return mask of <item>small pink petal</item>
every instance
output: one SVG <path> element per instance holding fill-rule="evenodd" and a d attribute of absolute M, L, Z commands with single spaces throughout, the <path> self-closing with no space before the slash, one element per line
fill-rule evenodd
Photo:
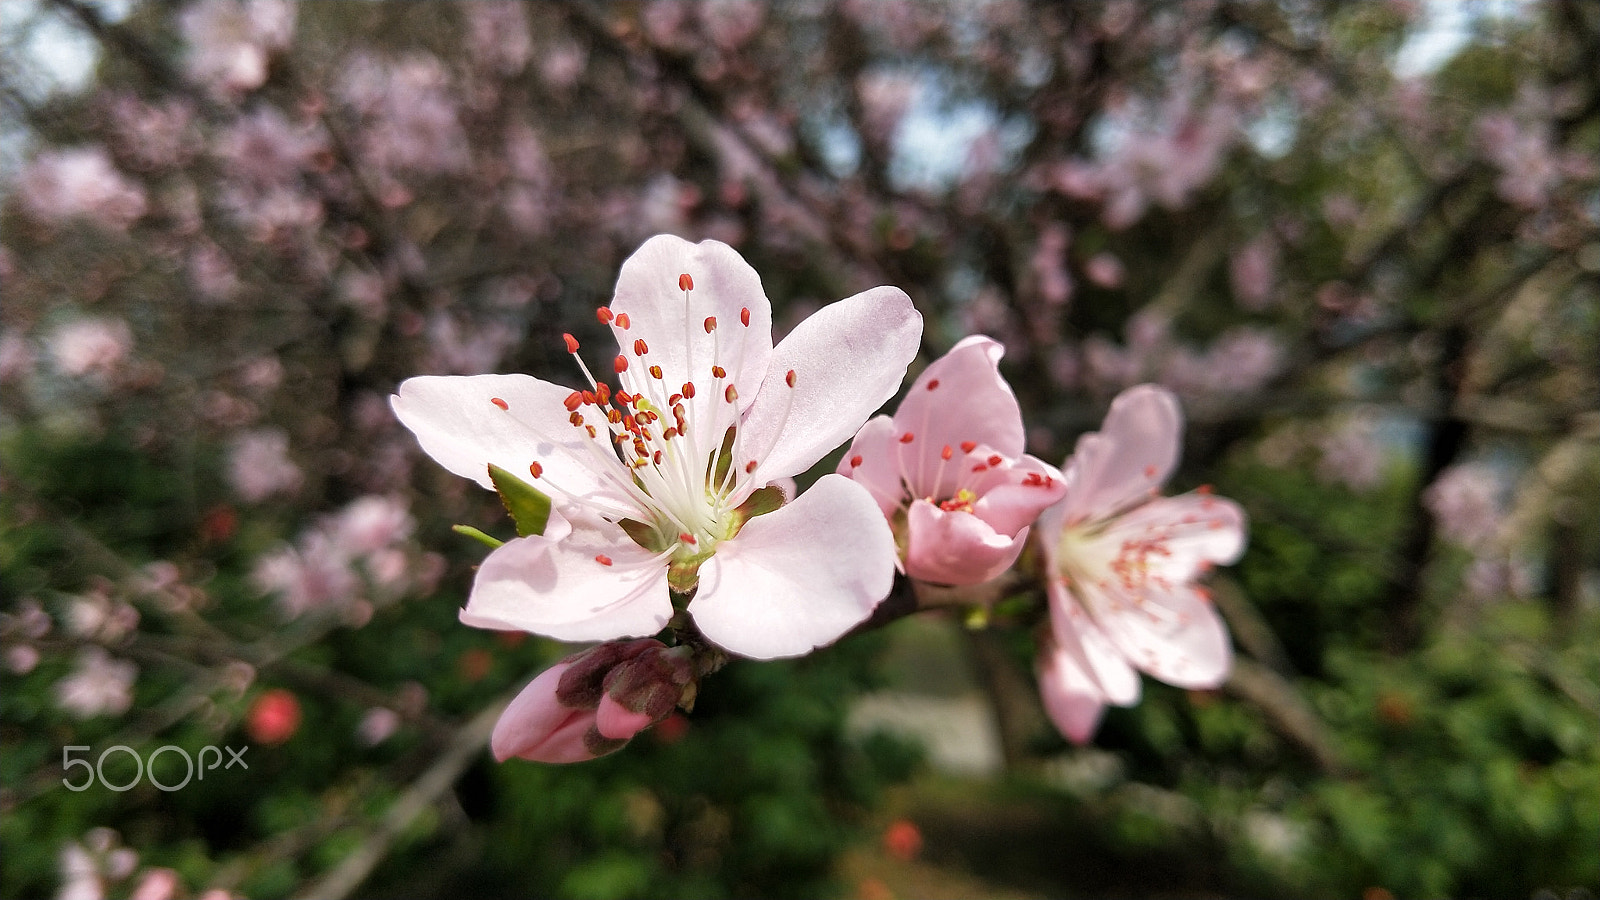
<path fill-rule="evenodd" d="M 1107 517 L 1149 496 L 1168 479 L 1178 460 L 1183 420 L 1176 398 L 1167 389 L 1152 385 L 1137 385 L 1122 392 L 1112 404 L 1100 432 L 1083 435 L 1066 466 L 1073 482 L 1066 499 L 1066 519 L 1068 523 Z"/>
<path fill-rule="evenodd" d="M 1089 742 L 1097 728 L 1106 706 L 1105 698 L 1092 678 L 1084 670 L 1073 656 L 1053 646 L 1040 653 L 1037 675 L 1041 699 L 1049 717 L 1058 730 L 1075 744 L 1082 745 Z"/>
<path fill-rule="evenodd" d="M 1050 613 L 1051 633 L 1058 652 L 1068 659 L 1093 683 L 1104 701 L 1116 705 L 1132 705 L 1138 701 L 1141 691 L 1138 673 L 1092 617 L 1087 614 L 1062 581 L 1054 579 L 1048 587 L 1047 593 Z"/>
<path fill-rule="evenodd" d="M 607 738 L 622 740 L 630 739 L 654 723 L 654 719 L 646 713 L 630 711 L 617 702 L 608 695 L 603 695 L 597 710 L 595 723 L 600 734 Z"/>
<path fill-rule="evenodd" d="M 751 483 L 761 484 L 784 475 L 800 474 L 852 436 L 869 416 L 896 393 L 920 344 L 923 320 L 904 291 L 885 285 L 827 305 L 803 321 L 775 348 L 767 376 L 740 429 L 740 439 L 759 465 Z M 788 386 L 788 372 L 795 372 L 794 386 Z"/>
<path fill-rule="evenodd" d="M 1210 566 L 1232 564 L 1243 554 L 1247 535 L 1244 511 L 1234 501 L 1199 493 L 1153 500 L 1113 520 L 1098 539 L 1119 542 L 1159 539 L 1162 553 L 1147 557 L 1148 577 L 1173 585 L 1189 582 L 1205 573 Z"/>
<path fill-rule="evenodd" d="M 907 574 L 920 580 L 949 585 L 972 585 L 991 579 L 1006 571 L 1019 555 L 1027 537 L 1026 526 L 1014 537 L 998 533 L 980 517 L 965 511 L 947 511 L 920 498 L 909 506 L 907 524 L 909 543 L 905 565 Z"/>
<path fill-rule="evenodd" d="M 850 478 L 867 489 L 886 516 L 892 516 L 902 503 L 904 491 L 900 478 L 900 466 L 896 455 L 900 446 L 896 438 L 893 420 L 887 416 L 877 416 L 870 420 L 859 430 L 836 470 L 837 474 Z"/>
<path fill-rule="evenodd" d="M 993 475 L 974 489 L 979 497 L 973 512 L 1001 534 L 1016 534 L 1037 520 L 1043 511 L 1059 501 L 1067 492 L 1065 476 L 1057 469 L 1032 456 L 1025 456 L 1014 462 L 1006 462 L 983 475 Z"/>
<path fill-rule="evenodd" d="M 896 555 L 893 537 L 881 511 L 863 486 L 831 473 L 780 510 L 750 520 L 735 538 L 721 544 L 700 570 L 700 587 L 688 608 L 701 632 L 716 644 L 738 655 L 759 659 L 799 656 L 833 641 L 870 616 L 892 587 Z"/>
<path fill-rule="evenodd" d="M 478 571 L 466 608 L 460 613 L 461 622 L 476 627 L 527 631 L 565 641 L 592 641 L 653 635 L 664 627 L 673 613 L 667 581 L 667 566 L 631 540 L 619 526 L 602 529 L 581 528 L 559 541 L 533 536 L 512 540 L 489 554 Z"/>
<path fill-rule="evenodd" d="M 1114 646 L 1131 664 L 1165 683 L 1184 688 L 1207 689 L 1222 685 L 1231 670 L 1232 651 L 1227 629 L 1202 589 L 1188 584 L 1165 589 L 1148 586 L 1137 595 L 1118 595 L 1107 592 L 1099 599 L 1089 601 L 1096 606 L 1096 619 Z M 1102 592 L 1104 586 L 1088 589 L 1090 595 Z"/>
<path fill-rule="evenodd" d="M 1004 457 L 1015 458 L 1024 451 L 1025 435 L 1019 406 L 1014 394 L 997 369 L 1005 348 L 1000 343 L 982 335 L 967 337 L 921 372 L 894 415 L 894 426 L 899 433 L 911 433 L 914 439 L 907 447 L 905 473 L 915 495 L 943 498 L 953 495 L 962 474 L 958 466 L 945 465 L 941 471 L 939 454 L 946 445 L 954 449 L 959 458 L 961 444 L 968 442 L 985 444 Z"/>

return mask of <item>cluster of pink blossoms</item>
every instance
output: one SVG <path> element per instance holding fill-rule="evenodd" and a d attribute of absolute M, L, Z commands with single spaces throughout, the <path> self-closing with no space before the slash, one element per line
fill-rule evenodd
<path fill-rule="evenodd" d="M 1161 500 L 1155 493 L 1177 463 L 1180 427 L 1176 399 L 1162 388 L 1138 386 L 1117 399 L 1102 434 L 1086 436 L 1063 472 L 1023 452 L 1025 435 L 1018 401 L 998 372 L 1002 346 L 986 336 L 968 337 L 922 372 L 893 416 L 866 417 L 896 393 L 921 341 L 921 318 L 903 291 L 881 286 L 822 308 L 773 346 L 770 305 L 754 270 L 727 245 L 657 236 L 623 264 L 613 302 L 596 313 L 620 344 L 609 365 L 619 387 L 593 377 L 570 334 L 566 346 L 588 386 L 574 389 L 524 375 L 424 376 L 403 383 L 391 406 L 428 454 L 451 471 L 498 491 L 512 475 L 548 498 L 552 507 L 542 528 L 498 546 L 481 565 L 461 620 L 477 627 L 525 631 L 567 641 L 604 641 L 537 677 L 503 714 L 492 743 L 497 757 L 568 763 L 613 751 L 693 697 L 696 684 L 726 653 L 760 660 L 797 656 L 833 642 L 868 619 L 893 588 L 896 570 L 915 580 L 960 587 L 994 579 L 1016 564 L 1031 534 L 1040 545 L 1053 625 L 1041 668 L 1043 696 L 1063 734 L 1086 741 L 1103 705 L 1136 702 L 1138 669 L 1183 687 L 1216 687 L 1227 675 L 1232 653 L 1221 621 L 1192 581 L 1210 564 L 1231 562 L 1242 551 L 1245 527 L 1237 505 L 1203 494 Z M 839 469 L 792 498 L 784 487 L 848 439 Z M 667 630 L 674 646 L 651 639 Z"/>

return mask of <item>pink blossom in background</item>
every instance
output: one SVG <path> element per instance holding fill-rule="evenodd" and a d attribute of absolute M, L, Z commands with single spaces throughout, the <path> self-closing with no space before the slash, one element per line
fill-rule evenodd
<path fill-rule="evenodd" d="M 534 53 L 527 21 L 525 4 L 518 2 L 474 2 L 462 4 L 458 7 L 465 19 L 467 27 L 466 47 L 474 63 L 486 70 L 502 77 L 514 76 L 522 71 Z"/>
<path fill-rule="evenodd" d="M 147 103 L 130 93 L 119 93 L 110 99 L 108 111 L 117 154 L 134 169 L 145 171 L 159 171 L 185 165 L 200 149 L 200 137 L 195 125 L 195 110 L 192 103 L 182 98 L 170 98 L 157 103 Z"/>
<path fill-rule="evenodd" d="M 863 74 L 856 80 L 856 93 L 862 112 L 863 137 L 870 142 L 886 146 L 891 142 L 902 120 L 918 96 L 920 89 L 915 76 L 908 72 L 889 70 L 874 70 Z"/>
<path fill-rule="evenodd" d="M 137 627 L 140 617 L 138 611 L 128 603 L 110 596 L 105 587 L 71 598 L 68 602 L 65 620 L 66 630 L 75 637 L 90 639 L 107 644 L 115 644 Z"/>
<path fill-rule="evenodd" d="M 1121 287 L 1126 279 L 1126 268 L 1118 257 L 1103 250 L 1091 257 L 1085 264 L 1085 274 L 1091 282 L 1100 287 L 1114 289 Z"/>
<path fill-rule="evenodd" d="M 1226 629 L 1204 589 L 1192 583 L 1213 565 L 1232 563 L 1243 553 L 1246 529 L 1243 511 L 1236 504 L 1201 491 L 1169 498 L 1158 495 L 1179 460 L 1182 420 L 1177 400 L 1167 389 L 1141 384 L 1122 393 L 1113 403 L 1100 432 L 1084 435 L 1064 467 L 1069 484 L 1066 498 L 1039 517 L 1036 532 L 1047 575 L 1051 627 L 1038 675 L 1047 713 L 1065 736 L 1080 744 L 1091 738 L 1106 704 L 1133 705 L 1140 696 L 1139 670 L 1181 688 L 1210 688 L 1223 683 L 1231 668 L 1232 653 Z"/>
<path fill-rule="evenodd" d="M 189 48 L 187 66 L 190 77 L 219 95 L 230 96 L 260 88 L 267 79 L 269 61 L 272 55 L 287 48 L 292 40 L 296 13 L 295 4 L 286 0 L 199 0 L 183 10 L 178 21 Z"/>
<path fill-rule="evenodd" d="M 1423 502 L 1435 519 L 1440 533 L 1446 539 L 1470 550 L 1485 551 L 1492 547 L 1506 513 L 1504 497 L 1507 489 L 1505 480 L 1496 469 L 1484 463 L 1465 463 L 1452 466 L 1443 471 L 1423 493 Z"/>
<path fill-rule="evenodd" d="M 197 241 L 191 250 L 188 259 L 187 271 L 190 283 L 200 298 L 213 303 L 224 303 L 232 299 L 240 289 L 241 283 L 235 269 L 225 253 L 211 241 Z"/>
<path fill-rule="evenodd" d="M 58 371 L 73 377 L 93 376 L 104 379 L 114 376 L 127 361 L 132 348 L 132 335 L 127 323 L 119 319 L 81 318 L 67 323 L 54 330 L 45 341 Z"/>
<path fill-rule="evenodd" d="M 260 429 L 237 435 L 230 449 L 228 463 L 228 475 L 230 483 L 238 495 L 250 503 L 259 502 L 275 494 L 288 494 L 298 490 L 303 480 L 303 473 L 289 458 L 289 437 L 281 429 Z"/>
<path fill-rule="evenodd" d="M 148 210 L 144 188 L 120 173 L 114 166 L 105 148 L 100 145 L 40 152 L 18 176 L 16 188 L 22 207 L 33 217 L 43 222 L 58 224 L 81 216 L 114 231 L 125 231 Z"/>
<path fill-rule="evenodd" d="M 19 380 L 32 371 L 35 362 L 33 351 L 28 341 L 23 335 L 11 330 L 0 332 L 0 384 Z"/>
<path fill-rule="evenodd" d="M 342 302 L 361 313 L 364 317 L 381 322 L 387 313 L 387 290 L 384 276 L 379 273 L 357 268 L 347 268 L 338 278 L 338 293 Z"/>
<path fill-rule="evenodd" d="M 1241 308 L 1251 311 L 1261 311 L 1272 305 L 1273 293 L 1276 283 L 1279 249 L 1277 243 L 1269 233 L 1263 232 L 1230 254 L 1229 272 L 1234 298 Z"/>
<path fill-rule="evenodd" d="M 1532 209 L 1540 208 L 1548 204 L 1552 193 L 1562 180 L 1549 123 L 1524 124 L 1507 112 L 1485 114 L 1477 123 L 1478 142 L 1485 158 L 1500 169 L 1502 173 L 1496 184 L 1497 192 L 1508 202 Z"/>
<path fill-rule="evenodd" d="M 427 330 L 429 337 L 429 358 L 426 370 L 465 374 L 476 374 L 494 369 L 518 338 L 518 334 L 507 325 L 497 322 L 489 322 L 476 325 L 462 323 L 448 313 L 439 312 L 429 320 Z"/>
<path fill-rule="evenodd" d="M 231 179 L 264 192 L 275 187 L 297 185 L 303 172 L 311 168 L 317 155 L 327 150 L 327 139 L 317 126 L 292 123 L 275 107 L 262 105 L 241 116 L 218 134 L 212 150 Z"/>
<path fill-rule="evenodd" d="M 697 11 L 703 31 L 715 45 L 725 50 L 733 50 L 745 44 L 760 30 L 764 17 L 764 5 L 756 0 L 699 0 Z"/>
<path fill-rule="evenodd" d="M 1321 455 L 1317 470 L 1318 475 L 1325 480 L 1344 484 L 1358 491 L 1369 490 L 1381 484 L 1385 459 L 1382 445 L 1378 440 L 1375 423 L 1366 418 L 1351 418 L 1324 432 L 1317 444 Z"/>
<path fill-rule="evenodd" d="M 1052 222 L 1042 228 L 1030 264 L 1040 296 L 1049 304 L 1056 306 L 1064 305 L 1071 297 L 1073 286 L 1071 275 L 1067 272 L 1065 255 L 1070 242 L 1070 233 L 1066 226 Z"/>
<path fill-rule="evenodd" d="M 174 900 L 182 883 L 177 872 L 169 868 L 153 868 L 145 870 L 130 896 L 130 900 Z"/>
<path fill-rule="evenodd" d="M 473 626 L 528 631 L 572 642 L 649 635 L 663 629 L 673 612 L 668 580 L 682 592 L 699 587 L 687 609 L 704 636 L 733 653 L 754 658 L 797 656 L 832 641 L 866 618 L 891 587 L 895 556 L 892 536 L 869 492 L 846 478 L 830 474 L 778 510 L 753 517 L 741 508 L 759 488 L 804 471 L 853 433 L 868 414 L 895 393 L 920 340 L 921 318 L 903 291 L 883 286 L 830 305 L 805 320 L 776 347 L 771 344 L 771 309 L 755 271 L 726 244 L 654 237 L 624 263 L 611 306 L 596 313 L 617 338 L 619 352 L 606 365 L 621 387 L 589 379 L 590 388 L 577 391 L 525 375 L 412 378 L 391 401 L 396 414 L 437 463 L 492 490 L 486 464 L 493 463 L 546 491 L 556 506 L 545 535 L 518 538 L 493 551 L 480 567 L 462 621 Z M 575 364 L 587 374 L 576 339 L 565 337 Z M 727 464 L 716 465 L 724 440 L 731 440 Z"/>
<path fill-rule="evenodd" d="M 132 689 L 138 670 L 133 663 L 113 658 L 100 646 L 88 646 L 78 652 L 74 671 L 54 684 L 56 703 L 62 709 L 80 718 L 89 718 L 101 715 L 121 715 L 130 708 L 132 701 Z"/>
<path fill-rule="evenodd" d="M 1031 524 L 1043 509 L 1060 499 L 1067 488 L 1059 470 L 1025 453 L 1023 423 L 1016 397 L 997 369 L 1005 348 L 989 337 L 968 336 L 919 375 L 893 417 L 879 416 L 865 423 L 836 470 L 867 488 L 894 529 L 907 575 L 924 581 L 966 586 L 994 578 L 1009 568 L 1023 549 Z"/>
<path fill-rule="evenodd" d="M 408 540 L 416 526 L 407 508 L 408 502 L 398 497 L 384 496 L 366 496 L 353 501 L 333 518 L 331 531 L 338 545 L 354 556 L 370 554 Z"/>
<path fill-rule="evenodd" d="M 363 123 L 359 138 L 359 157 L 388 183 L 391 191 L 400 186 L 397 180 L 404 172 L 422 175 L 454 174 L 464 171 L 470 163 L 469 142 L 460 122 L 459 98 L 453 88 L 449 71 L 436 57 L 418 52 L 392 60 L 359 51 L 347 62 L 337 89 L 341 97 L 361 116 Z"/>
<path fill-rule="evenodd" d="M 284 618 L 293 619 L 314 611 L 341 611 L 358 597 L 360 582 L 348 556 L 333 540 L 320 533 L 312 533 L 302 537 L 297 546 L 282 546 L 259 557 L 252 571 L 251 580 L 263 592 L 274 594 Z"/>

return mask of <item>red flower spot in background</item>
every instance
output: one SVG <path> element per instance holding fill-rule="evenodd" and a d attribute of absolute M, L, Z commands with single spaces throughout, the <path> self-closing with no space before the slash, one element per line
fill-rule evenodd
<path fill-rule="evenodd" d="M 282 689 L 270 689 L 260 694 L 252 704 L 247 714 L 245 724 L 247 732 L 253 741 L 269 746 L 282 744 L 295 734 L 300 724 L 302 716 L 301 708 L 297 698 L 292 692 Z"/>
<path fill-rule="evenodd" d="M 654 726 L 652 733 L 657 741 L 663 744 L 673 744 L 682 738 L 689 728 L 690 723 L 687 717 L 677 713 L 673 713 Z"/>
<path fill-rule="evenodd" d="M 903 861 L 909 861 L 919 854 L 923 845 L 923 837 L 915 824 L 905 819 L 896 819 L 885 829 L 882 839 L 883 848 L 890 856 Z"/>
<path fill-rule="evenodd" d="M 466 651 L 459 657 L 457 665 L 459 673 L 463 679 L 470 683 L 474 683 L 483 679 L 489 672 L 493 660 L 488 651 L 482 648 L 473 648 Z"/>
<path fill-rule="evenodd" d="M 225 505 L 218 505 L 208 510 L 202 517 L 199 528 L 202 541 L 207 544 L 219 544 L 227 541 L 237 532 L 238 516 L 234 509 Z"/>

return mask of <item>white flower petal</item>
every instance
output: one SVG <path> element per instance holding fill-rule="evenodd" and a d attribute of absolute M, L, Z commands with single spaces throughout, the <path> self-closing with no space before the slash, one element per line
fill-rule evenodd
<path fill-rule="evenodd" d="M 904 492 L 900 478 L 900 467 L 894 456 L 895 440 L 893 420 L 887 416 L 877 416 L 867 422 L 857 433 L 836 471 L 862 485 L 872 494 L 885 516 L 891 516 L 900 505 Z"/>
<path fill-rule="evenodd" d="M 1047 588 L 1052 635 L 1058 653 L 1070 659 L 1083 674 L 1094 683 L 1105 701 L 1115 705 L 1130 706 L 1138 701 L 1141 691 L 1138 675 L 1118 648 L 1084 610 L 1063 582 L 1056 578 Z"/>
<path fill-rule="evenodd" d="M 1065 499 L 1067 523 L 1107 517 L 1131 504 L 1150 496 L 1170 477 L 1179 457 L 1183 418 L 1176 399 L 1169 390 L 1152 385 L 1139 385 L 1123 391 L 1113 402 L 1099 433 L 1084 434 L 1064 468 L 1072 469 L 1072 486 Z"/>
<path fill-rule="evenodd" d="M 751 519 L 735 538 L 719 545 L 714 556 L 701 567 L 699 592 L 688 607 L 698 628 L 709 640 L 738 655 L 759 659 L 799 656 L 835 640 L 867 618 L 892 587 L 896 556 L 893 538 L 881 512 L 866 489 L 839 475 L 825 475 L 793 502 L 772 513 Z"/>
<path fill-rule="evenodd" d="M 627 516 L 637 505 L 600 476 L 604 471 L 595 452 L 615 458 L 602 427 L 596 440 L 569 422 L 570 413 L 562 404 L 573 390 L 521 374 L 470 376 L 422 376 L 405 380 L 390 401 L 396 415 L 416 436 L 424 451 L 444 468 L 493 490 L 487 467 L 492 463 L 546 491 L 560 504 L 569 496 Z M 542 468 L 542 479 L 532 479 L 529 466 L 537 461 Z"/>
<path fill-rule="evenodd" d="M 1185 583 L 1166 590 L 1150 586 L 1135 595 L 1111 594 L 1102 586 L 1078 586 L 1088 594 L 1095 619 L 1117 650 L 1133 665 L 1163 682 L 1185 688 L 1213 688 L 1225 681 L 1231 668 L 1232 650 L 1226 627 L 1202 589 Z"/>
<path fill-rule="evenodd" d="M 895 287 L 878 287 L 824 307 L 801 323 L 775 348 L 767 377 L 739 432 L 745 459 L 734 460 L 740 466 L 752 459 L 758 463 L 757 483 L 806 471 L 826 454 L 851 437 L 866 419 L 896 392 L 920 343 L 922 319 L 905 293 Z M 787 385 L 787 372 L 795 372 L 795 386 Z"/>
<path fill-rule="evenodd" d="M 459 614 L 462 622 L 475 627 L 526 631 L 565 641 L 593 641 L 653 635 L 663 628 L 673 613 L 667 582 L 667 566 L 632 541 L 621 529 L 611 525 L 607 530 L 579 528 L 560 541 L 538 536 L 515 539 L 492 552 L 479 568 L 466 609 Z"/>
<path fill-rule="evenodd" d="M 1054 645 L 1039 654 L 1037 677 L 1042 702 L 1047 714 L 1060 732 L 1076 744 L 1083 745 L 1091 739 L 1098 726 L 1106 705 L 1106 700 L 1097 683 L 1080 664 L 1074 655 Z"/>
<path fill-rule="evenodd" d="M 912 440 L 905 448 L 908 482 L 915 494 L 943 499 L 953 495 L 963 474 L 956 466 L 938 466 L 942 449 L 948 445 L 958 457 L 962 443 L 982 444 L 1010 460 L 1020 456 L 1024 448 L 1024 432 L 1020 408 L 1012 390 L 999 373 L 998 364 L 1005 351 L 1000 343 L 984 336 L 969 336 L 931 364 L 920 374 L 893 416 L 897 435 L 912 434 Z"/>

